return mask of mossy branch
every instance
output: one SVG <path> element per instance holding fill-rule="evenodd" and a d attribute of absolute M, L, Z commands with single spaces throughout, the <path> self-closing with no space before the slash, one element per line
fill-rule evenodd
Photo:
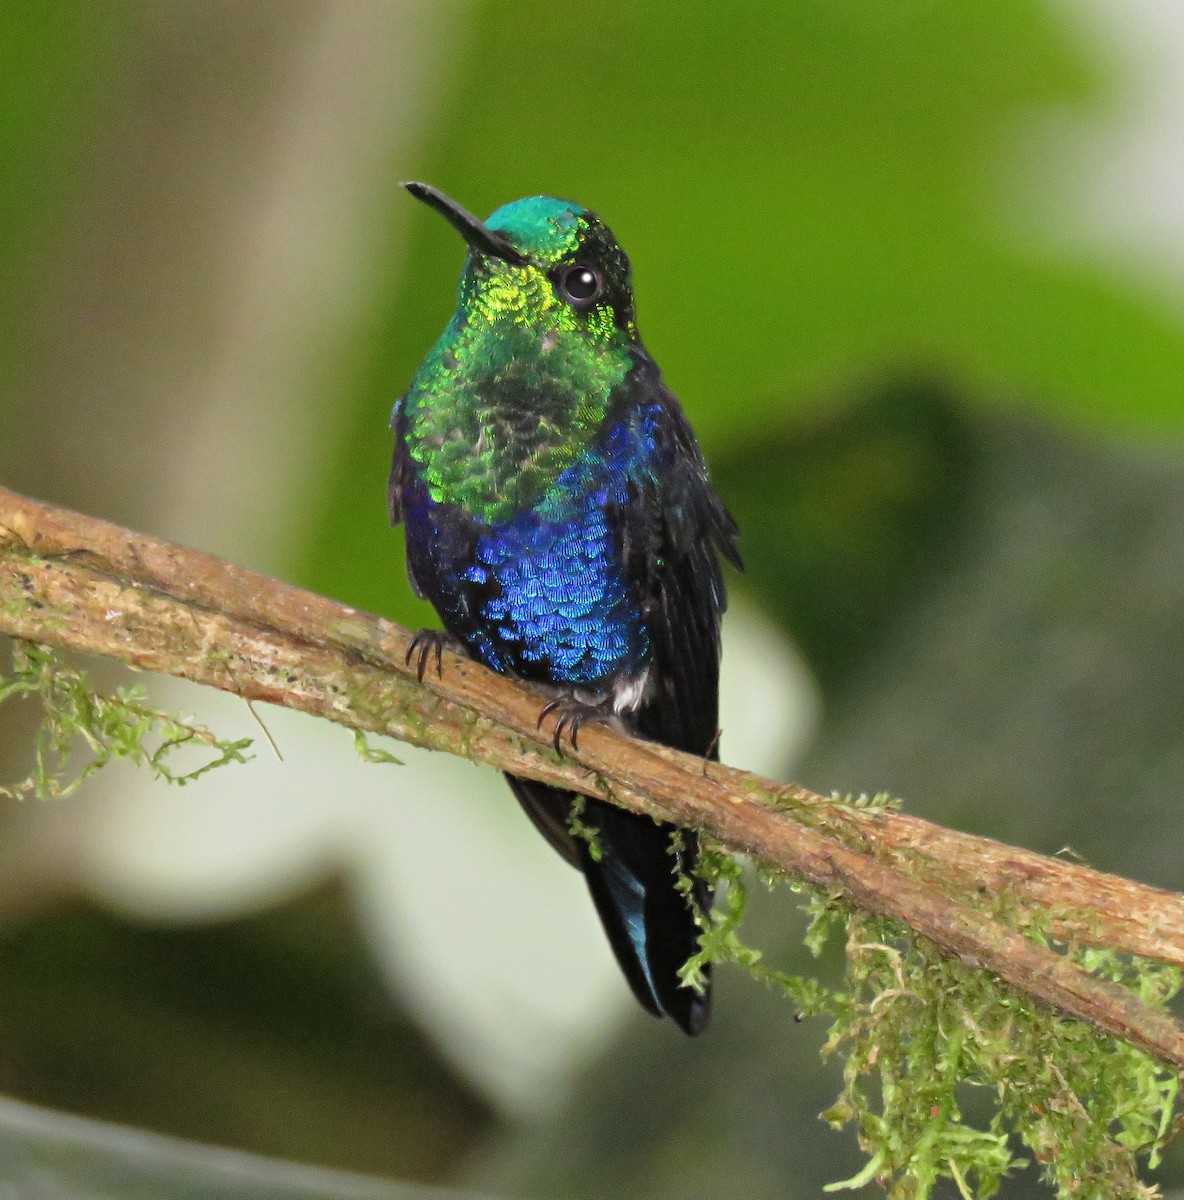
<path fill-rule="evenodd" d="M 874 917 L 903 922 L 962 965 L 984 969 L 1053 1010 L 1089 1023 L 1179 1068 L 1184 1068 L 1184 1032 L 1164 1010 L 1117 983 L 1097 977 L 1051 947 L 1048 939 L 1115 950 L 1184 967 L 1184 897 L 1069 863 L 942 828 L 883 808 L 842 802 L 591 727 L 581 731 L 579 754 L 560 756 L 550 745 L 551 730 L 538 728 L 540 693 L 451 654 L 445 656 L 443 674 L 420 683 L 406 663 L 411 634 L 394 624 L 205 555 L 0 489 L 0 634 L 109 657 L 140 669 L 175 675 L 240 695 L 322 715 L 356 730 L 386 734 L 425 748 L 446 751 L 697 829 Z M 999 896 L 1006 898 L 1007 920 L 1000 919 Z"/>

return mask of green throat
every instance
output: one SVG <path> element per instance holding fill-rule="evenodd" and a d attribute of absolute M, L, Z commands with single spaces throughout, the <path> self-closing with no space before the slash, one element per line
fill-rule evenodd
<path fill-rule="evenodd" d="M 581 457 L 603 425 L 613 390 L 623 382 L 632 363 L 629 337 L 615 326 L 610 314 L 578 316 L 556 298 L 550 279 L 537 266 L 501 267 L 491 274 L 470 263 L 461 287 L 461 302 L 453 321 L 417 372 L 404 399 L 407 448 L 435 502 L 457 504 L 489 524 L 540 503 L 564 470 Z"/>

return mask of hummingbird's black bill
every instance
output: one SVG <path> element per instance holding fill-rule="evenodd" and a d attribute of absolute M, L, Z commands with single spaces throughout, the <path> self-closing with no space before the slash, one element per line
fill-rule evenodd
<path fill-rule="evenodd" d="M 442 192 L 428 184 L 413 181 L 402 184 L 412 195 L 445 217 L 461 235 L 470 247 L 482 254 L 498 258 L 513 265 L 523 265 L 529 260 L 503 236 L 489 229 L 478 219 Z"/>

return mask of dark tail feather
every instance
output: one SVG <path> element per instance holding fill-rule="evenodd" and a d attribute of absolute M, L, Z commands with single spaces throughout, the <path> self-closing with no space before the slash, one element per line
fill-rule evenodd
<path fill-rule="evenodd" d="M 698 948 L 698 927 L 686 898 L 675 888 L 675 859 L 669 850 L 672 827 L 589 798 L 581 820 L 594 832 L 601 858 L 597 862 L 586 839 L 573 837 L 566 829 L 575 795 L 529 781 L 506 776 L 522 806 L 553 847 L 582 870 L 615 956 L 638 1001 L 652 1014 L 671 1017 L 689 1036 L 699 1034 L 707 1024 L 710 1008 L 710 991 L 700 994 L 679 984 L 678 971 Z M 690 875 L 697 856 L 697 836 L 687 832 L 680 865 Z M 693 899 L 705 912 L 711 901 L 705 885 L 696 880 Z"/>

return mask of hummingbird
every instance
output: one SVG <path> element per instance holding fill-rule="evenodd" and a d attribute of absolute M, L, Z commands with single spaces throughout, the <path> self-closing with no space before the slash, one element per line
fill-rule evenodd
<path fill-rule="evenodd" d="M 703 756 L 716 758 L 720 624 L 726 601 L 720 559 L 741 568 L 735 523 L 713 489 L 694 432 L 638 334 L 629 260 L 598 215 L 570 201 L 538 195 L 504 205 L 483 222 L 429 184 L 410 182 L 406 190 L 452 223 L 467 245 L 455 313 L 393 409 L 395 443 L 388 489 L 390 521 L 405 525 L 407 569 L 414 590 L 434 606 L 446 631 L 421 631 L 412 643 L 421 679 L 428 660 L 448 643 L 497 672 L 544 686 L 551 697 L 539 717 L 555 716 L 555 749 L 588 721 L 607 721 L 636 736 Z M 710 980 L 700 991 L 680 983 L 679 970 L 694 953 L 713 898 L 696 873 L 698 835 L 566 790 L 506 775 L 515 797 L 550 845 L 583 875 L 615 956 L 638 1002 L 655 1016 L 668 1016 L 690 1036 L 703 1031 L 710 1013 Z"/>

